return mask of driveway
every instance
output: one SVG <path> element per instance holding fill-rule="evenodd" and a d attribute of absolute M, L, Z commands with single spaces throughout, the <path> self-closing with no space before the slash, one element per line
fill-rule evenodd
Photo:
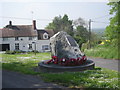
<path fill-rule="evenodd" d="M 88 59 L 90 59 L 95 62 L 95 66 L 102 67 L 102 68 L 106 68 L 117 71 L 120 70 L 119 68 L 118 70 L 118 62 L 120 62 L 119 60 L 106 59 L 96 58 L 88 57 Z"/>
<path fill-rule="evenodd" d="M 40 77 L 31 75 L 27 75 L 16 72 L 4 70 L 2 70 L 2 88 L 63 88 L 63 86 L 60 86 L 56 84 L 44 82 Z"/>

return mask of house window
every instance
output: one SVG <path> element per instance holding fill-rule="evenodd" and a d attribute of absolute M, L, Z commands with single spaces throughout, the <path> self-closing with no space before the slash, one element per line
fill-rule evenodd
<path fill-rule="evenodd" d="M 15 37 L 15 41 L 18 41 L 19 39 L 19 37 Z"/>
<path fill-rule="evenodd" d="M 4 36 L 3 41 L 8 41 L 8 38 L 5 38 Z"/>
<path fill-rule="evenodd" d="M 29 44 L 29 49 L 32 49 L 32 44 Z"/>
<path fill-rule="evenodd" d="M 32 40 L 32 37 L 29 37 L 29 40 Z"/>
<path fill-rule="evenodd" d="M 19 43 L 15 43 L 15 50 L 19 50 Z"/>
<path fill-rule="evenodd" d="M 42 50 L 49 50 L 49 45 L 42 45 Z"/>
<path fill-rule="evenodd" d="M 48 39 L 48 34 L 46 33 L 43 34 L 43 39 Z"/>

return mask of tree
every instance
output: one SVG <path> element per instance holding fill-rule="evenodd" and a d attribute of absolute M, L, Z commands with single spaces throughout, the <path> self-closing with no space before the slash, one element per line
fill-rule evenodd
<path fill-rule="evenodd" d="M 48 29 L 53 29 L 55 33 L 59 32 L 60 31 L 64 31 L 73 36 L 73 29 L 72 20 L 69 20 L 68 16 L 65 14 L 63 17 L 59 16 L 55 17 L 51 23 L 49 23 L 49 25 L 45 28 Z"/>
<path fill-rule="evenodd" d="M 82 44 L 87 42 L 88 40 L 89 32 L 87 30 L 87 24 L 85 20 L 81 18 L 77 18 L 79 19 L 76 19 L 73 23 L 76 29 L 75 30 L 74 37 L 78 44 L 79 44 L 79 45 L 81 49 Z"/>
<path fill-rule="evenodd" d="M 120 18 L 120 1 L 118 2 L 109 2 L 108 5 L 111 6 L 110 12 L 108 12 L 112 15 L 114 15 L 114 16 L 110 18 L 110 22 L 109 26 L 106 27 L 106 31 L 105 32 L 107 37 L 112 41 L 114 42 L 112 43 L 115 43 L 117 45 L 119 39 L 120 31 L 120 20 L 119 22 Z"/>
<path fill-rule="evenodd" d="M 79 45 L 81 49 L 82 44 L 87 42 L 88 40 L 89 33 L 85 27 L 83 26 L 77 26 L 76 31 L 74 37 L 78 44 L 79 44 Z"/>
<path fill-rule="evenodd" d="M 87 29 L 88 25 L 87 23 L 84 19 L 80 17 L 74 21 L 73 24 L 76 26 L 74 27 L 81 26 L 86 27 Z"/>

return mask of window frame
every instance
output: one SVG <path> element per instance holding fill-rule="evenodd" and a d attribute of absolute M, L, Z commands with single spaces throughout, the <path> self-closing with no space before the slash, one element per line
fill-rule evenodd
<path fill-rule="evenodd" d="M 20 50 L 19 47 L 19 43 L 15 43 L 15 50 Z"/>
<path fill-rule="evenodd" d="M 48 39 L 48 34 L 46 33 L 43 34 L 43 39 Z"/>
<path fill-rule="evenodd" d="M 28 49 L 31 50 L 33 49 L 32 44 L 28 44 Z"/>
<path fill-rule="evenodd" d="M 19 41 L 19 37 L 15 37 L 15 41 Z"/>
<path fill-rule="evenodd" d="M 42 50 L 50 50 L 50 46 L 48 45 L 42 45 Z M 46 48 L 46 46 L 47 46 L 47 47 Z"/>
<path fill-rule="evenodd" d="M 3 37 L 2 41 L 3 40 L 4 41 L 8 41 L 8 38 L 7 37 Z"/>

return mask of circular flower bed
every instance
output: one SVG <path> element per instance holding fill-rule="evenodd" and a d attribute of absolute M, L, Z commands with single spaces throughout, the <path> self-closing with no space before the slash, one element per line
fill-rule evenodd
<path fill-rule="evenodd" d="M 52 56 L 52 59 L 44 63 L 46 64 L 50 64 L 50 63 L 54 64 L 58 64 L 64 66 L 75 66 L 80 65 L 85 63 L 87 59 L 85 55 L 81 57 L 76 58 L 78 59 L 73 58 L 69 58 L 69 59 L 64 58 L 58 59 L 58 57 L 56 56 Z"/>

